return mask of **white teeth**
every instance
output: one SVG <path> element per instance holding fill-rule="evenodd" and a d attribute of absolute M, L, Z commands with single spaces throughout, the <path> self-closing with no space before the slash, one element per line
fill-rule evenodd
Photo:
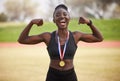
<path fill-rule="evenodd" d="M 60 24 L 62 25 L 66 25 L 66 21 L 64 20 L 60 20 Z"/>
<path fill-rule="evenodd" d="M 62 22 L 61 25 L 65 25 L 66 24 Z"/>

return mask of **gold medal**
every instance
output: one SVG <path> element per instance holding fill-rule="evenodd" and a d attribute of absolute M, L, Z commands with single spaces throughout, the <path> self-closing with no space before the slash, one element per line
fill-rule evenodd
<path fill-rule="evenodd" d="M 65 62 L 64 61 L 60 61 L 59 64 L 60 67 L 64 67 L 65 66 Z"/>

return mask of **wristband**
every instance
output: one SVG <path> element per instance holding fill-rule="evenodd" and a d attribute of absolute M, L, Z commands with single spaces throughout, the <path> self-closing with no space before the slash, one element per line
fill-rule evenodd
<path fill-rule="evenodd" d="M 92 21 L 90 20 L 89 19 L 90 22 L 86 25 L 91 26 L 92 25 Z"/>

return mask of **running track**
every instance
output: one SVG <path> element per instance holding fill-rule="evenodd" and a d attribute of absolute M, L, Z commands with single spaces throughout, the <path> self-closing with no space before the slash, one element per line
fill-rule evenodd
<path fill-rule="evenodd" d="M 104 42 L 90 43 L 80 42 L 79 41 L 78 46 L 83 47 L 100 47 L 105 48 L 103 47 L 107 48 L 105 47 L 110 48 L 115 47 L 119 48 L 120 46 L 120 41 L 102 41 Z M 32 45 L 26 45 L 20 44 L 16 42 L 10 43 L 12 42 L 7 42 L 3 43 L 4 42 L 0 43 L 0 48 L 3 47 L 26 47 L 31 46 L 29 47 L 33 46 L 37 47 L 35 46 L 44 47 L 45 47 L 45 44 L 43 43 Z"/>

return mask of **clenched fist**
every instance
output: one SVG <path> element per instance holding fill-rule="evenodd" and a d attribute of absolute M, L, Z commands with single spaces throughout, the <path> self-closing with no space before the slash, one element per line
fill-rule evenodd
<path fill-rule="evenodd" d="M 80 17 L 79 20 L 78 24 L 86 24 L 90 23 L 90 20 L 84 17 Z"/>
<path fill-rule="evenodd" d="M 43 25 L 43 19 L 34 19 L 30 22 L 33 24 L 37 24 L 35 25 L 39 26 Z"/>

